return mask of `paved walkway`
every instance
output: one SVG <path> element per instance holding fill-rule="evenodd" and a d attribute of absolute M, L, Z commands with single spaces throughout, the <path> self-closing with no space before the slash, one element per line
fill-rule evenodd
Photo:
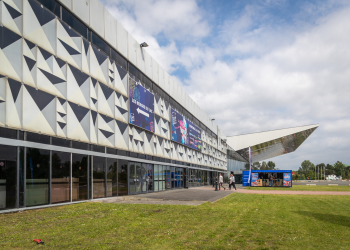
<path fill-rule="evenodd" d="M 350 192 L 342 191 L 295 191 L 271 190 L 257 190 L 241 189 L 237 189 L 237 193 L 254 194 L 273 194 L 292 195 L 350 195 Z"/>

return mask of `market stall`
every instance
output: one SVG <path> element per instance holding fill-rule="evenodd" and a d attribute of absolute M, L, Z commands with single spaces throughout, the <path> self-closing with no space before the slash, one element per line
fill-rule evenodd
<path fill-rule="evenodd" d="M 248 182 L 249 178 L 250 171 L 243 171 L 243 186 L 269 187 L 292 187 L 292 170 L 251 170 L 250 183 Z"/>

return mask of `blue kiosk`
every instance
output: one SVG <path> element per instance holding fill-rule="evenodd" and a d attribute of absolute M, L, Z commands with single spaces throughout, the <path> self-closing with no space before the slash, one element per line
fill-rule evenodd
<path fill-rule="evenodd" d="M 248 183 L 249 175 L 250 171 L 243 171 L 243 186 L 267 187 L 292 187 L 292 170 L 251 170 L 251 174 L 250 183 Z"/>

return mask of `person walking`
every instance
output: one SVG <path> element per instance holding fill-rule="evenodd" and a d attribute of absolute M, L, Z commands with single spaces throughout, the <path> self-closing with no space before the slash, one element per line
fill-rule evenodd
<path fill-rule="evenodd" d="M 235 176 L 234 178 L 233 173 L 231 173 L 230 177 L 229 190 L 231 190 L 231 186 L 235 188 L 235 192 L 236 191 L 235 182 Z"/>
<path fill-rule="evenodd" d="M 225 192 L 226 188 L 224 187 L 223 186 L 223 177 L 220 172 L 219 177 L 219 189 L 220 191 L 220 187 L 221 185 L 224 189 Z"/>
<path fill-rule="evenodd" d="M 271 174 L 269 179 L 270 181 L 270 187 L 274 187 L 274 178 L 273 174 Z"/>

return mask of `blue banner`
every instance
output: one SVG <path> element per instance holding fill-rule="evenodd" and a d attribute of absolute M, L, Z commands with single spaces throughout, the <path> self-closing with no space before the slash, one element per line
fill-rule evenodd
<path fill-rule="evenodd" d="M 129 123 L 147 130 L 154 133 L 154 96 L 151 92 L 146 89 L 141 85 L 131 78 L 129 78 L 129 118 Z"/>
<path fill-rule="evenodd" d="M 199 128 L 176 111 L 172 109 L 171 110 L 171 140 L 172 140 L 181 144 L 192 148 L 196 150 L 201 150 L 201 132 L 200 128 Z"/>
<path fill-rule="evenodd" d="M 291 173 L 283 173 L 283 186 L 289 186 L 290 188 L 291 184 Z"/>

